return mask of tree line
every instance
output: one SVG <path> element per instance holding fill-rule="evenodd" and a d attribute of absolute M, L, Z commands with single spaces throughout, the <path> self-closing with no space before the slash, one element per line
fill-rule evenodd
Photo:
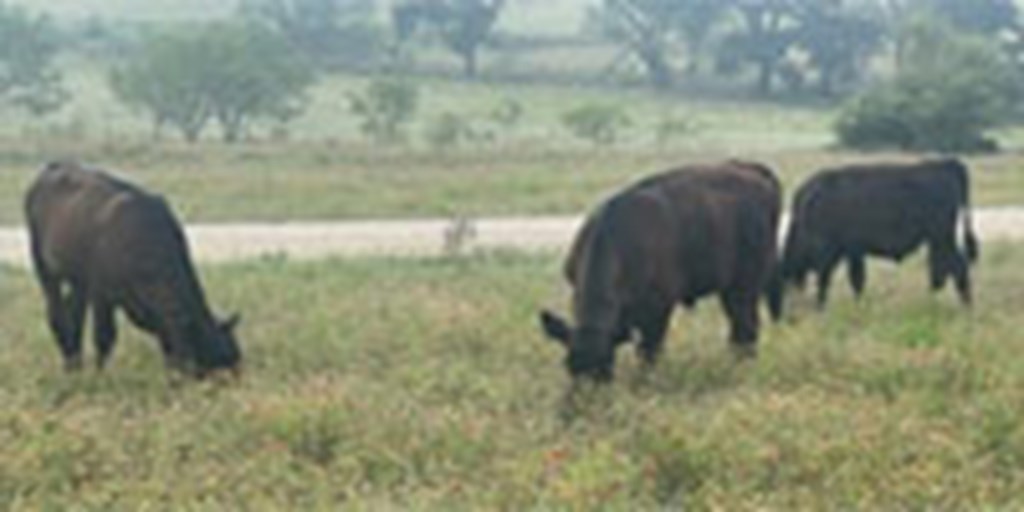
<path fill-rule="evenodd" d="M 841 141 L 854 147 L 893 146 L 905 148 L 980 149 L 992 146 L 983 131 L 1016 116 L 1024 58 L 1024 32 L 1014 0 L 663 0 L 602 0 L 591 6 L 583 32 L 615 46 L 611 69 L 634 70 L 653 90 L 672 90 L 678 83 L 699 75 L 715 75 L 724 80 L 748 80 L 755 94 L 817 95 L 825 98 L 851 96 L 836 127 Z M 457 58 L 467 79 L 481 75 L 488 48 L 512 36 L 497 31 L 507 0 L 398 0 L 385 7 L 372 0 L 241 0 L 235 18 L 180 29 L 162 28 L 132 39 L 112 32 L 98 22 L 79 31 L 76 45 L 91 38 L 105 44 L 114 61 L 109 82 L 118 99 L 150 116 L 156 135 L 170 127 L 192 142 L 210 125 L 218 126 L 226 142 L 237 141 L 257 118 L 285 124 L 304 110 L 307 91 L 320 74 L 339 71 L 364 73 L 407 70 L 422 47 L 441 48 Z M 59 108 L 69 97 L 55 58 L 72 36 L 57 29 L 53 20 L 0 0 L 0 104 L 41 114 Z"/>

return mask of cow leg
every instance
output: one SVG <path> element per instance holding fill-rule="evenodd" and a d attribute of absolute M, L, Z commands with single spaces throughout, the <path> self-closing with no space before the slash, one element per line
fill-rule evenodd
<path fill-rule="evenodd" d="M 849 282 L 856 298 L 860 298 L 862 296 L 866 281 L 866 267 L 864 254 L 852 254 L 847 258 Z"/>
<path fill-rule="evenodd" d="M 101 370 L 105 367 L 116 341 L 117 331 L 116 321 L 114 317 L 114 308 L 110 303 L 103 301 L 95 301 L 93 307 L 93 317 L 94 341 L 97 351 L 97 358 L 96 363 L 97 369 Z"/>
<path fill-rule="evenodd" d="M 734 350 L 742 357 L 751 357 L 756 356 L 756 344 L 759 330 L 758 303 L 758 294 L 742 292 L 731 290 L 727 290 L 720 295 L 720 299 L 730 324 L 730 341 Z"/>
<path fill-rule="evenodd" d="M 655 364 L 663 350 L 665 336 L 667 331 L 672 310 L 672 304 L 651 306 L 643 309 L 637 317 L 636 323 L 641 335 L 641 339 L 637 348 L 638 354 L 647 366 Z"/>
<path fill-rule="evenodd" d="M 968 306 L 972 304 L 972 297 L 969 265 L 965 256 L 958 251 L 954 250 L 950 260 L 955 283 L 959 297 L 962 303 Z"/>
<path fill-rule="evenodd" d="M 823 309 L 827 301 L 828 292 L 831 282 L 832 275 L 841 258 L 839 254 L 833 253 L 828 253 L 820 263 L 817 269 L 817 283 L 818 287 L 817 294 L 817 305 L 819 309 Z"/>
<path fill-rule="evenodd" d="M 949 275 L 952 274 L 959 298 L 966 305 L 970 305 L 972 301 L 972 296 L 968 262 L 965 256 L 956 248 L 955 235 L 951 233 L 947 236 L 942 237 L 941 241 L 929 243 L 929 268 L 932 291 L 940 290 L 944 285 Z"/>
<path fill-rule="evenodd" d="M 941 290 L 945 286 L 950 270 L 946 251 L 938 244 L 934 242 L 930 242 L 928 246 L 928 259 L 929 279 L 930 287 L 933 292 Z"/>

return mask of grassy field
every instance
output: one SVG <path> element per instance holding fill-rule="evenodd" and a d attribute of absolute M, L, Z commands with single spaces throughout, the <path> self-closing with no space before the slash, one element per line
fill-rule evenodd
<path fill-rule="evenodd" d="M 167 196 L 188 222 L 309 220 L 469 215 L 579 214 L 594 206 L 601 198 L 642 175 L 682 163 L 713 160 L 737 154 L 719 150 L 623 151 L 546 150 L 528 147 L 444 154 L 296 143 L 287 145 L 227 148 L 212 144 L 201 148 L 132 146 L 127 148 L 86 146 L 47 153 L 9 149 L 0 160 L 0 224 L 20 223 L 22 195 L 42 162 L 60 154 L 72 154 L 89 162 L 110 168 Z M 975 205 L 1024 204 L 1024 154 L 970 158 Z M 860 155 L 817 150 L 741 152 L 742 157 L 762 160 L 778 169 L 789 193 L 811 172 L 826 165 L 876 159 L 906 158 L 895 155 Z"/>
<path fill-rule="evenodd" d="M 154 343 L 126 327 L 110 372 L 61 375 L 56 350 L 43 325 L 38 293 L 27 275 L 6 269 L 0 278 L 0 510 L 294 509 L 562 510 L 686 508 L 691 510 L 968 509 L 1016 510 L 1024 506 L 1024 361 L 1019 316 L 1024 303 L 1024 275 L 1019 268 L 1024 246 L 988 246 L 977 273 L 977 305 L 971 312 L 958 307 L 950 292 L 929 297 L 920 258 L 897 269 L 872 265 L 867 300 L 855 304 L 843 286 L 827 314 L 815 314 L 804 299 L 794 301 L 793 319 L 766 329 L 760 359 L 736 366 L 725 347 L 723 319 L 712 302 L 677 317 L 663 364 L 646 377 L 624 349 L 615 386 L 591 396 L 571 414 L 563 406 L 566 383 L 558 348 L 541 339 L 532 319 L 539 306 L 566 307 L 555 258 L 494 255 L 454 261 L 341 261 L 302 265 L 275 260 L 203 269 L 209 292 L 220 310 L 242 310 L 246 371 L 238 385 L 172 384 L 164 376 Z"/>
<path fill-rule="evenodd" d="M 292 124 L 288 140 L 271 139 L 265 127 L 256 127 L 253 140 L 232 147 L 210 139 L 192 147 L 171 139 L 152 141 L 146 119 L 118 104 L 106 89 L 101 68 L 81 62 L 69 68 L 69 79 L 77 92 L 73 103 L 53 117 L 38 121 L 17 116 L 0 128 L 0 225 L 20 222 L 22 193 L 43 161 L 69 156 L 118 171 L 169 197 L 188 221 L 288 220 L 467 215 L 579 214 L 606 195 L 640 176 L 682 163 L 739 157 L 761 160 L 777 168 L 790 191 L 809 173 L 821 167 L 849 161 L 895 158 L 899 155 L 860 155 L 829 150 L 834 108 L 650 94 L 640 90 L 487 84 L 425 79 L 420 83 L 422 109 L 409 131 L 412 145 L 398 148 L 379 148 L 364 141 L 357 128 L 358 120 L 348 113 L 346 94 L 362 89 L 367 78 L 333 77 L 313 90 L 309 112 Z M 984 205 L 1024 203 L 1024 130 L 1004 132 L 1008 153 L 971 159 L 975 203 Z M 511 97 L 524 106 L 524 117 L 516 127 L 498 133 L 496 142 L 481 142 L 442 151 L 424 147 L 423 132 L 445 111 L 482 123 L 490 111 Z M 591 103 L 616 104 L 625 109 L 633 120 L 616 146 L 596 148 L 571 136 L 559 119 L 568 108 Z M 694 129 L 659 146 L 654 140 L 654 127 L 668 112 L 691 123 Z"/>

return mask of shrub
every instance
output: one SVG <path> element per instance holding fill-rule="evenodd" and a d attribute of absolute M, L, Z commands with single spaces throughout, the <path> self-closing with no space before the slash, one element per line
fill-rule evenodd
<path fill-rule="evenodd" d="M 613 144 L 619 139 L 620 131 L 631 125 L 631 120 L 624 110 L 619 106 L 594 103 L 581 106 L 567 112 L 562 117 L 562 122 L 570 132 L 577 137 L 591 142 L 596 145 L 608 145 Z"/>
<path fill-rule="evenodd" d="M 1003 53 L 985 41 L 955 34 L 947 27 L 931 21 L 919 20 L 909 28 L 901 66 L 893 80 L 870 89 L 846 104 L 836 124 L 836 131 L 842 146 L 860 149 L 885 149 L 953 151 L 980 151 L 995 150 L 996 144 L 984 134 L 1008 119 L 1020 94 L 1019 78 Z"/>
<path fill-rule="evenodd" d="M 405 141 L 404 128 L 414 117 L 418 108 L 419 92 L 415 85 L 404 81 L 393 79 L 379 79 L 370 83 L 361 94 L 349 94 L 350 108 L 351 112 L 361 118 L 360 128 L 362 132 L 376 143 L 387 144 L 399 143 Z"/>
<path fill-rule="evenodd" d="M 265 28 L 246 24 L 217 23 L 206 26 L 196 32 L 159 35 L 146 40 L 136 55 L 111 73 L 110 80 L 113 91 L 120 101 L 150 113 L 157 133 L 165 125 L 174 126 L 189 142 L 197 140 L 209 120 L 216 120 L 221 126 L 225 142 L 235 142 L 241 138 L 252 120 L 260 118 L 284 122 L 298 115 L 304 107 L 304 94 L 315 78 L 311 67 L 283 38 Z"/>

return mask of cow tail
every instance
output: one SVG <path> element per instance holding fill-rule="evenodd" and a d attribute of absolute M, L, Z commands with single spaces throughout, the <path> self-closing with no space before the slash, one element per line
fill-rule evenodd
<path fill-rule="evenodd" d="M 972 212 L 970 200 L 970 187 L 969 178 L 966 167 L 957 160 L 957 168 L 962 184 L 961 191 L 960 204 L 963 227 L 963 240 L 966 257 L 970 263 L 974 263 L 978 258 L 980 253 L 978 240 L 973 229 L 973 225 Z"/>

